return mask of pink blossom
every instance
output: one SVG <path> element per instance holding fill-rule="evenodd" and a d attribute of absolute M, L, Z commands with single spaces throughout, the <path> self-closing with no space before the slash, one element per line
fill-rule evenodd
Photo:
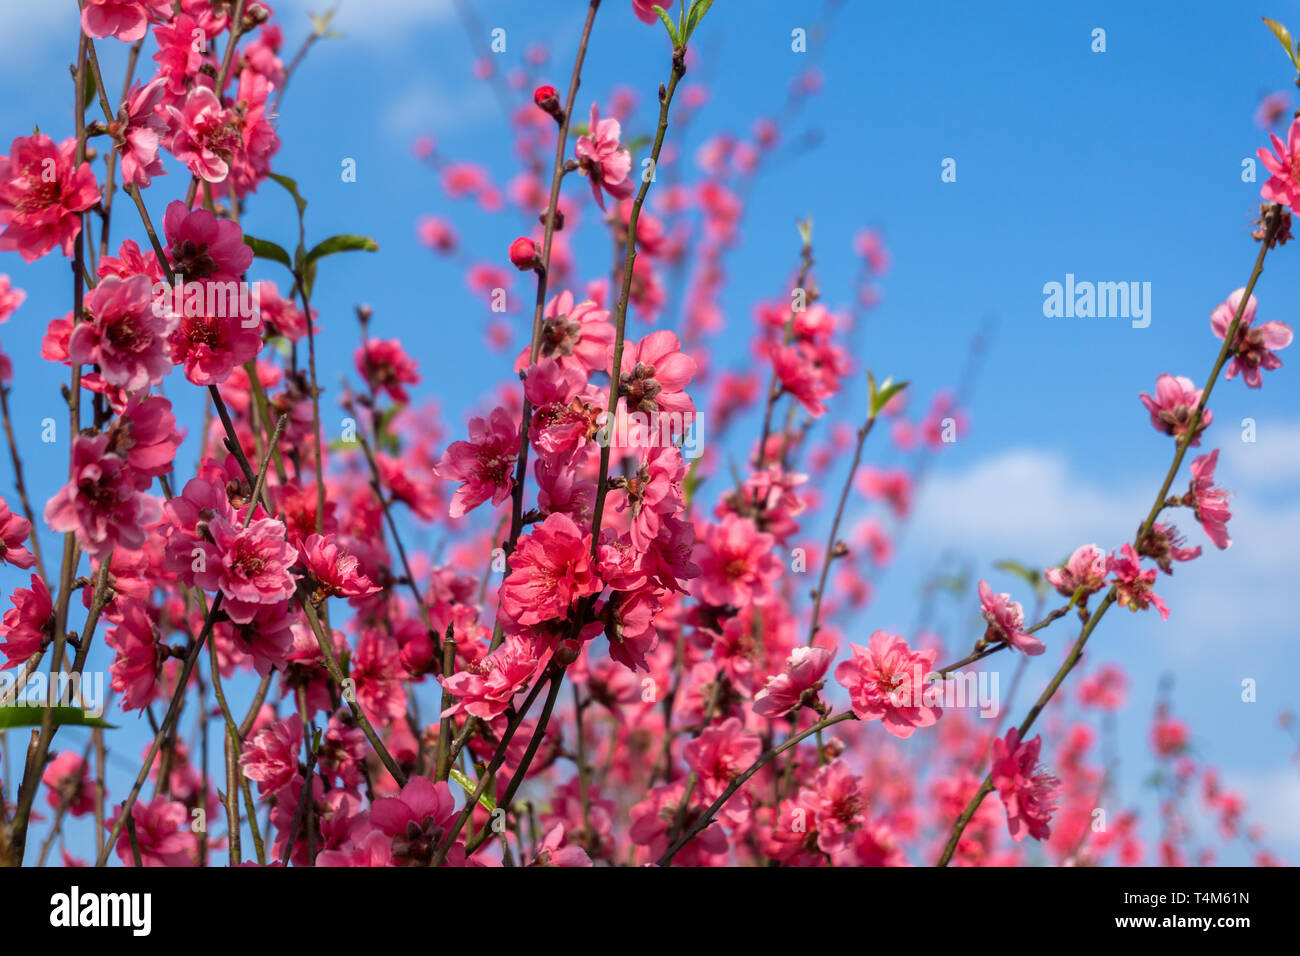
<path fill-rule="evenodd" d="M 416 385 L 421 381 L 415 362 L 407 356 L 398 339 L 388 340 L 370 340 L 355 352 L 354 363 L 358 372 L 372 387 L 387 392 L 394 402 L 406 405 L 411 399 L 403 386 L 406 384 Z"/>
<path fill-rule="evenodd" d="M 173 201 L 168 205 L 164 218 L 164 231 L 167 241 L 166 252 L 175 272 L 183 276 L 187 282 L 204 280 L 223 281 L 237 280 L 250 266 L 254 257 L 252 248 L 245 243 L 240 225 L 227 219 L 219 219 L 207 209 L 188 210 L 183 202 Z"/>
<path fill-rule="evenodd" d="M 573 293 L 565 291 L 550 299 L 545 308 L 538 358 L 552 358 L 565 368 L 572 367 L 583 373 L 594 371 L 608 371 L 611 365 L 614 330 L 607 311 L 598 308 L 594 302 L 584 301 L 575 305 Z M 524 371 L 529 365 L 529 350 L 526 346 L 515 362 L 515 371 Z"/>
<path fill-rule="evenodd" d="M 1197 457 L 1191 464 L 1192 482 L 1183 502 L 1192 506 L 1197 520 L 1215 545 L 1222 550 L 1228 548 L 1232 542 L 1227 530 L 1227 523 L 1231 516 L 1228 503 L 1229 492 L 1214 485 L 1214 473 L 1217 466 L 1219 449 L 1208 454 Z"/>
<path fill-rule="evenodd" d="M 456 818 L 455 801 L 446 782 L 433 783 L 424 776 L 412 776 L 397 797 L 380 797 L 375 800 L 370 811 L 370 821 L 378 830 L 391 839 L 392 860 L 398 866 L 428 866 L 445 840 Z M 447 862 L 452 865 L 463 865 L 465 861 L 463 836 L 458 836 L 456 844 L 448 854 Z"/>
<path fill-rule="evenodd" d="M 198 314 L 181 318 L 168 339 L 171 361 L 177 365 L 183 365 L 186 378 L 192 383 L 203 387 L 220 384 L 230 377 L 233 370 L 256 357 L 262 348 L 261 322 L 259 317 L 253 316 Z M 209 288 L 204 282 L 199 288 Z"/>
<path fill-rule="evenodd" d="M 388 835 L 377 829 L 371 829 L 354 841 L 350 841 L 336 849 L 321 850 L 314 864 L 319 867 L 387 867 L 393 865 L 392 840 Z"/>
<path fill-rule="evenodd" d="M 1232 358 L 1225 371 L 1225 379 L 1230 380 L 1240 372 L 1247 387 L 1258 388 L 1262 385 L 1261 370 L 1271 370 L 1281 367 L 1282 363 L 1273 351 L 1287 347 L 1293 342 L 1292 329 L 1283 322 L 1273 321 L 1252 327 L 1257 307 L 1256 298 L 1252 295 L 1248 300 L 1239 320 L 1231 347 Z M 1224 303 L 1219 304 L 1211 313 L 1211 326 L 1217 338 L 1224 339 L 1240 306 L 1245 291 L 1243 287 L 1233 292 Z"/>
<path fill-rule="evenodd" d="M 17 250 L 27 262 L 37 260 L 58 245 L 67 257 L 73 256 L 74 241 L 81 229 L 80 213 L 96 204 L 100 197 L 99 187 L 89 163 L 75 164 L 76 140 L 69 137 L 57 146 L 48 136 L 39 133 L 14 139 L 8 156 L 0 156 L 0 221 L 5 227 L 0 237 L 0 250 Z"/>
<path fill-rule="evenodd" d="M 174 18 L 155 27 L 153 32 L 159 48 L 152 58 L 159 66 L 159 76 L 165 79 L 168 94 L 179 100 L 185 96 L 190 81 L 195 78 L 204 60 L 204 44 L 195 43 L 196 31 L 200 31 L 200 26 L 189 12 L 182 12 Z M 214 34 L 201 30 L 208 38 Z"/>
<path fill-rule="evenodd" d="M 1200 402 L 1202 393 L 1189 378 L 1181 376 L 1176 377 L 1165 373 L 1158 376 L 1155 397 L 1142 392 L 1140 399 L 1149 412 L 1152 425 L 1156 430 L 1180 439 L 1187 432 L 1193 415 Z M 1212 412 L 1206 407 L 1202 412 L 1190 444 L 1198 447 L 1201 435 L 1213 420 Z"/>
<path fill-rule="evenodd" d="M 811 805 L 816 832 L 818 849 L 835 857 L 851 842 L 853 833 L 866 823 L 867 788 L 863 779 L 854 775 L 843 760 L 835 760 L 817 770 L 812 789 L 802 791 L 800 797 Z"/>
<path fill-rule="evenodd" d="M 1274 92 L 1262 97 L 1255 114 L 1255 121 L 1262 129 L 1271 129 L 1291 108 L 1291 100 L 1286 92 Z"/>
<path fill-rule="evenodd" d="M 1151 734 L 1152 746 L 1156 753 L 1164 757 L 1175 756 L 1182 753 L 1187 747 L 1190 741 L 1190 734 L 1186 722 L 1176 718 L 1163 716 L 1156 720 L 1152 727 Z"/>
<path fill-rule="evenodd" d="M 840 376 L 845 368 L 839 352 L 832 347 L 804 341 L 798 341 L 791 344 L 778 346 L 772 350 L 772 361 L 782 389 L 791 394 L 812 417 L 820 417 L 826 410 L 825 400 L 833 396 L 838 390 Z"/>
<path fill-rule="evenodd" d="M 1107 664 L 1098 669 L 1096 673 L 1084 678 L 1080 681 L 1079 692 L 1080 699 L 1085 705 L 1094 706 L 1103 710 L 1117 710 L 1122 706 L 1128 685 L 1128 679 L 1123 670 L 1112 664 Z"/>
<path fill-rule="evenodd" d="M 537 867 L 592 867 L 592 860 L 580 846 L 565 843 L 565 829 L 563 824 L 558 823 L 548 831 L 537 849 L 536 857 L 527 865 Z"/>
<path fill-rule="evenodd" d="M 849 691 L 853 712 L 861 720 L 881 720 L 886 731 L 900 738 L 910 737 L 916 729 L 934 725 L 942 714 L 942 708 L 929 703 L 926 684 L 937 654 L 935 650 L 913 651 L 903 638 L 878 630 L 871 635 L 868 647 L 850 643 L 852 657 L 836 666 L 835 679 Z"/>
<path fill-rule="evenodd" d="M 1082 600 L 1102 589 L 1107 574 L 1109 570 L 1106 554 L 1095 543 L 1078 547 L 1063 566 L 1045 569 L 1044 575 L 1048 582 L 1062 595 L 1072 597 L 1078 589 L 1083 588 L 1080 598 Z"/>
<path fill-rule="evenodd" d="M 90 780 L 88 764 L 75 751 L 62 751 L 47 765 L 40 778 L 48 789 L 46 796 L 47 804 L 57 812 L 61 809 L 74 818 L 85 816 L 93 812 L 95 805 L 95 790 Z"/>
<path fill-rule="evenodd" d="M 421 473 L 417 478 L 405 459 L 395 457 L 383 452 L 376 452 L 375 459 L 380 473 L 381 485 L 389 490 L 395 500 L 403 502 L 418 516 L 426 520 L 433 520 L 443 506 L 436 486 L 422 479 L 425 472 L 433 472 L 432 468 L 420 468 Z"/>
<path fill-rule="evenodd" d="M 1024 632 L 1024 612 L 1021 604 L 1011 600 L 1010 595 L 1006 593 L 995 594 L 985 580 L 980 580 L 978 587 L 982 615 L 988 624 L 984 640 L 993 643 L 1005 643 L 1030 655 L 1038 655 L 1044 653 L 1045 645 L 1031 635 Z"/>
<path fill-rule="evenodd" d="M 1040 841 L 1049 838 L 1051 817 L 1057 808 L 1055 801 L 1060 791 L 1060 781 L 1042 768 L 1038 762 L 1042 743 L 1041 735 L 1022 743 L 1018 728 L 1011 727 L 1004 737 L 994 740 L 992 779 L 1006 809 L 1008 828 L 1012 839 L 1019 843 L 1027 834 Z"/>
<path fill-rule="evenodd" d="M 490 498 L 494 506 L 500 504 L 509 497 L 514 487 L 514 470 L 520 447 L 520 430 L 515 416 L 499 405 L 485 418 L 471 418 L 469 422 L 469 440 L 451 442 L 433 471 L 440 478 L 462 482 L 452 497 L 448 515 L 453 518 L 461 517 Z"/>
<path fill-rule="evenodd" d="M 742 774 L 758 757 L 762 751 L 762 742 L 758 734 L 746 731 L 738 718 L 733 717 L 708 727 L 684 745 L 682 753 L 686 765 L 696 773 L 701 793 L 705 800 L 711 802 L 719 796 L 733 780 Z"/>
<path fill-rule="evenodd" d="M 241 660 L 251 657 L 253 668 L 259 676 L 266 677 L 273 670 L 283 670 L 294 641 L 293 634 L 294 620 L 290 613 L 291 603 L 287 600 L 276 604 L 258 605 L 250 621 L 241 624 L 228 620 L 215 624 L 214 637 L 220 648 L 223 643 L 233 656 Z"/>
<path fill-rule="evenodd" d="M 167 0 L 85 0 L 81 14 L 82 28 L 88 36 L 95 38 L 115 37 L 124 42 L 133 43 L 144 36 L 151 17 L 167 18 L 171 11 L 171 3 Z"/>
<path fill-rule="evenodd" d="M 1262 148 L 1257 149 L 1257 156 L 1272 175 L 1261 189 L 1261 195 L 1267 202 L 1278 202 L 1294 210 L 1300 195 L 1300 119 L 1295 119 L 1290 126 L 1285 144 L 1275 133 L 1269 131 L 1274 153 Z"/>
<path fill-rule="evenodd" d="M 406 713 L 407 700 L 404 682 L 410 678 L 402 663 L 399 644 L 392 635 L 373 629 L 366 629 L 357 644 L 353 657 L 352 676 L 355 680 L 357 701 L 370 717 L 381 726 L 386 726 L 399 719 Z"/>
<path fill-rule="evenodd" d="M 237 520 L 226 489 L 224 476 L 213 462 L 205 460 L 198 475 L 187 482 L 181 493 L 164 503 L 163 512 L 167 520 L 165 535 L 165 556 L 167 571 L 179 574 L 187 584 L 194 584 L 196 550 L 203 552 L 204 562 L 212 555 L 208 523 L 218 515 L 230 523 Z"/>
<path fill-rule="evenodd" d="M 603 212 L 605 208 L 604 191 L 617 200 L 627 198 L 635 191 L 634 183 L 628 178 L 631 167 L 631 156 L 620 144 L 621 128 L 619 121 L 613 118 L 601 119 L 597 103 L 592 103 L 587 134 L 577 137 L 575 152 L 581 170 L 589 179 L 594 198 Z"/>
<path fill-rule="evenodd" d="M 26 292 L 22 289 L 13 286 L 10 277 L 6 274 L 0 273 L 0 325 L 8 320 L 26 299 Z"/>
<path fill-rule="evenodd" d="M 296 713 L 286 719 L 278 721 L 257 731 L 247 742 L 239 759 L 239 764 L 245 777 L 258 783 L 259 793 L 270 794 L 288 785 L 299 772 L 299 756 L 303 742 L 303 728 L 300 716 Z"/>
<path fill-rule="evenodd" d="M 906 518 L 910 512 L 914 487 L 910 476 L 904 468 L 880 469 L 870 465 L 861 469 L 855 482 L 857 489 L 868 498 L 885 500 L 898 518 Z"/>
<path fill-rule="evenodd" d="M 627 512 L 630 518 L 629 529 L 633 547 L 644 550 L 658 536 L 664 515 L 678 515 L 684 507 L 684 493 L 682 483 L 685 479 L 686 467 L 680 449 L 672 444 L 647 447 L 641 462 L 635 473 L 625 481 L 616 498 L 619 510 Z"/>
<path fill-rule="evenodd" d="M 99 261 L 98 273 L 102 277 L 116 276 L 123 279 L 128 279 L 135 275 L 146 275 L 156 283 L 163 281 L 164 275 L 155 253 L 151 250 L 147 253 L 142 253 L 137 242 L 131 239 L 125 239 L 119 248 L 117 256 L 105 255 Z"/>
<path fill-rule="evenodd" d="M 1173 561 L 1183 562 L 1195 559 L 1201 555 L 1202 551 L 1201 547 L 1188 548 L 1184 547 L 1185 539 L 1176 527 L 1156 522 L 1141 544 L 1139 552 L 1142 556 L 1152 558 L 1161 570 L 1167 574 L 1171 574 Z"/>
<path fill-rule="evenodd" d="M 534 410 L 529 426 L 529 440 L 542 456 L 568 461 L 582 451 L 590 440 L 600 429 L 598 422 L 605 411 L 603 398 L 587 390 L 587 375 L 571 365 L 565 366 L 547 357 L 529 368 L 525 378 L 524 391 Z"/>
<path fill-rule="evenodd" d="M 530 687 L 534 678 L 551 659 L 551 651 L 544 641 L 531 636 L 509 635 L 499 647 L 468 668 L 440 680 L 444 688 L 456 698 L 456 702 L 441 713 L 442 717 L 464 714 L 491 721 L 504 713 L 516 695 Z"/>
<path fill-rule="evenodd" d="M 457 241 L 455 232 L 450 223 L 439 217 L 426 215 L 421 216 L 417 224 L 417 234 L 420 241 L 425 245 L 437 252 L 448 253 L 454 251 Z"/>
<path fill-rule="evenodd" d="M 160 383 L 171 367 L 167 351 L 167 338 L 173 327 L 173 321 L 153 308 L 150 279 L 142 274 L 124 280 L 110 276 L 85 295 L 86 320 L 75 327 L 68 342 L 69 359 L 77 365 L 97 364 L 106 382 L 130 392 L 139 391 Z"/>
<path fill-rule="evenodd" d="M 71 481 L 46 504 L 45 519 L 53 531 L 75 532 L 78 543 L 86 553 L 101 560 L 116 547 L 139 549 L 146 541 L 146 528 L 162 515 L 158 502 L 147 494 L 137 491 L 134 475 L 124 459 L 107 451 L 109 436 L 102 434 L 92 437 L 78 435 L 72 442 Z"/>
<path fill-rule="evenodd" d="M 1111 556 L 1111 566 L 1117 590 L 1117 603 L 1135 612 L 1154 605 L 1162 618 L 1167 621 L 1170 612 L 1162 599 L 1151 590 L 1157 576 L 1156 569 L 1142 570 L 1139 557 L 1131 544 L 1125 543 L 1118 554 Z"/>
<path fill-rule="evenodd" d="M 216 93 L 206 86 L 195 86 L 187 95 L 181 107 L 167 105 L 168 124 L 171 131 L 167 146 L 176 159 L 187 166 L 192 174 L 210 183 L 221 183 L 230 173 L 230 163 L 242 145 L 238 125 L 238 119 L 234 111 L 224 108 Z"/>
<path fill-rule="evenodd" d="M 26 518 L 11 513 L 7 502 L 0 496 L 0 564 L 7 564 L 20 569 L 30 569 L 35 562 L 34 554 L 24 545 L 31 532 L 31 524 Z"/>
<path fill-rule="evenodd" d="M 810 702 L 816 700 L 816 693 L 832 660 L 832 652 L 822 647 L 803 646 L 793 649 L 782 672 L 770 678 L 765 687 L 754 696 L 753 710 L 755 714 L 771 719 L 786 715 L 804 703 L 806 695 L 810 695 Z"/>
<path fill-rule="evenodd" d="M 255 190 L 271 171 L 270 165 L 281 144 L 274 125 L 270 122 L 269 113 L 272 105 L 270 101 L 271 81 L 255 69 L 245 68 L 240 71 L 238 86 L 234 94 L 237 147 L 231 159 L 229 177 L 216 190 L 227 198 L 231 193 L 240 198 Z"/>
<path fill-rule="evenodd" d="M 685 782 L 678 782 L 657 786 L 651 789 L 644 800 L 632 807 L 628 813 L 630 822 L 629 837 L 634 844 L 648 848 L 651 859 L 656 858 L 669 847 L 668 832 L 670 826 L 676 818 L 685 794 Z M 696 866 L 726 852 L 728 844 L 727 836 L 722 826 L 715 821 L 706 827 L 672 859 L 675 866 Z M 693 795 L 692 804 L 698 803 L 700 797 Z"/>
<path fill-rule="evenodd" d="M 582 531 L 568 515 L 558 513 L 550 515 L 529 534 L 521 537 L 515 550 L 507 560 L 512 571 L 501 587 L 501 607 L 512 619 L 525 626 L 566 618 L 574 601 L 600 592 L 604 588 L 592 561 L 590 534 Z"/>
<path fill-rule="evenodd" d="M 193 575 L 195 583 L 204 590 L 221 592 L 224 596 L 223 609 L 236 624 L 251 621 L 259 606 L 276 604 L 292 596 L 296 586 L 296 579 L 289 569 L 298 559 L 297 549 L 287 541 L 285 523 L 275 518 L 257 518 L 244 526 L 236 526 L 220 514 L 212 516 L 207 525 L 209 541 L 198 544 L 204 553 L 200 568 Z"/>
<path fill-rule="evenodd" d="M 637 18 L 644 23 L 651 24 L 658 22 L 658 16 L 652 8 L 657 5 L 662 7 L 663 3 L 658 3 L 657 0 L 632 0 L 633 11 Z"/>
<path fill-rule="evenodd" d="M 783 574 L 781 560 L 771 552 L 775 541 L 772 535 L 760 531 L 751 519 L 729 514 L 719 524 L 707 524 L 696 554 L 701 574 L 693 588 L 702 601 L 717 606 L 744 606 L 751 603 L 762 606 L 774 599 L 772 584 Z"/>
<path fill-rule="evenodd" d="M 126 112 L 126 125 L 119 135 L 122 178 L 124 184 L 144 188 L 150 185 L 154 176 L 164 175 L 165 171 L 160 154 L 160 144 L 167 131 L 166 123 L 156 111 L 166 92 L 166 80 L 161 76 L 144 85 L 134 84 L 130 89 L 124 108 Z"/>
<path fill-rule="evenodd" d="M 610 658 L 630 669 L 651 670 L 647 658 L 658 645 L 659 633 L 655 625 L 656 616 L 662 609 L 659 590 L 652 585 L 631 590 L 615 592 L 605 606 L 603 616 L 604 629 L 609 641 Z"/>
<path fill-rule="evenodd" d="M 295 305 L 293 301 L 281 297 L 274 283 L 267 281 L 256 282 L 259 312 L 268 335 L 278 335 L 297 343 L 307 335 L 308 323 L 303 311 Z M 313 307 L 312 312 L 313 324 L 318 312 Z"/>
<path fill-rule="evenodd" d="M 634 345 L 630 344 L 623 351 L 620 379 L 620 394 L 624 396 L 629 410 L 648 413 L 665 412 L 694 416 L 696 408 L 684 389 L 698 369 L 695 360 L 683 352 L 676 334 L 669 330 L 660 330 L 645 337 Z"/>
<path fill-rule="evenodd" d="M 169 400 L 157 395 L 134 394 L 128 399 L 126 405 L 110 427 L 108 451 L 124 459 L 135 477 L 136 490 L 147 491 L 152 478 L 168 474 L 172 469 L 176 451 L 185 436 L 176 430 L 176 420 Z"/>
<path fill-rule="evenodd" d="M 118 858 L 127 866 L 134 866 L 134 853 L 138 847 L 142 865 L 146 867 L 184 867 L 197 865 L 197 837 L 190 827 L 191 818 L 188 809 L 183 803 L 171 801 L 164 794 L 149 801 L 137 800 L 131 808 L 135 837 L 134 842 L 123 825 L 115 847 Z M 106 824 L 110 830 L 119 822 L 122 811 L 119 806 Z"/>
<path fill-rule="evenodd" d="M 15 588 L 10 596 L 13 607 L 6 611 L 0 621 L 0 652 L 5 655 L 6 661 L 2 669 L 10 669 L 23 663 L 33 654 L 42 648 L 44 641 L 53 635 L 53 604 L 51 596 L 43 580 L 34 573 L 31 577 L 31 589 Z"/>
<path fill-rule="evenodd" d="M 105 634 L 105 642 L 117 653 L 110 670 L 112 690 L 121 696 L 123 710 L 142 710 L 153 701 L 157 692 L 157 679 L 162 650 L 155 625 L 145 606 L 137 601 L 125 601 L 119 624 Z"/>
<path fill-rule="evenodd" d="M 363 597 L 377 592 L 381 589 L 359 570 L 359 559 L 341 547 L 335 535 L 311 534 L 306 540 L 302 552 L 303 562 L 316 582 L 315 595 L 317 600 L 332 596 Z"/>

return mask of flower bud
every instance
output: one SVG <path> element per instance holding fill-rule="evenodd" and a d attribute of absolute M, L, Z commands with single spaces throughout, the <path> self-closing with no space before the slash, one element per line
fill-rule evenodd
<path fill-rule="evenodd" d="M 576 661 L 580 655 L 581 648 L 578 642 L 572 639 L 566 639 L 557 646 L 552 659 L 559 667 L 566 667 Z"/>
<path fill-rule="evenodd" d="M 509 259 L 520 271 L 528 271 L 536 267 L 538 260 L 537 247 L 533 240 L 526 237 L 519 237 L 511 245 L 509 249 Z"/>
<path fill-rule="evenodd" d="M 542 110 L 550 115 L 558 122 L 563 122 L 563 111 L 560 105 L 556 89 L 548 84 L 537 88 L 533 95 L 534 103 Z"/>

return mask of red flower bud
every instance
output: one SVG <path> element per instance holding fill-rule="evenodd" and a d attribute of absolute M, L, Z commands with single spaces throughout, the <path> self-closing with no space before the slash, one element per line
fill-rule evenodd
<path fill-rule="evenodd" d="M 537 88 L 533 95 L 534 102 L 541 109 L 560 122 L 563 116 L 556 89 L 548 84 Z"/>
<path fill-rule="evenodd" d="M 527 237 L 519 237 L 510 245 L 509 252 L 510 261 L 521 271 L 527 271 L 533 269 L 536 265 L 538 260 L 536 243 Z"/>

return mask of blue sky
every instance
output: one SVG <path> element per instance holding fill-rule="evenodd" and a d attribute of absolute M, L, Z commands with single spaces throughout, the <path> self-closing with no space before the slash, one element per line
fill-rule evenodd
<path fill-rule="evenodd" d="M 1259 14 L 1300 27 L 1300 4 L 1275 2 L 1269 7 L 1117 2 L 884 5 L 847 2 L 807 55 L 790 51 L 790 30 L 820 21 L 823 3 L 719 0 L 700 32 L 696 74 L 710 83 L 710 102 L 687 133 L 687 159 L 707 129 L 746 134 L 753 119 L 780 106 L 790 80 L 815 56 L 827 85 L 783 134 L 788 141 L 815 129 L 821 143 L 765 174 L 754 188 L 741 242 L 728 256 L 727 329 L 714 351 L 718 364 L 743 365 L 753 303 L 778 294 L 797 254 L 793 220 L 813 216 L 819 282 L 829 305 L 847 305 L 856 266 L 849 242 L 862 226 L 881 228 L 894 259 L 881 306 L 869 316 L 867 361 L 879 374 L 911 379 L 919 399 L 958 379 L 976 330 L 994 328 L 972 403 L 973 427 L 936 464 L 896 564 L 881 580 L 866 626 L 904 632 L 914 623 L 920 584 L 951 551 L 1004 591 L 1018 586 L 990 566 L 1002 557 L 1043 565 L 1092 540 L 1109 547 L 1131 537 L 1169 463 L 1172 443 L 1153 432 L 1137 397 L 1164 371 L 1204 381 L 1219 343 L 1209 333 L 1209 311 L 1246 280 L 1257 249 L 1249 236 L 1260 184 L 1242 182 L 1241 163 L 1268 140 L 1253 119 L 1261 95 L 1289 88 L 1290 68 Z M 317 282 L 324 368 L 351 368 L 356 302 L 374 306 L 376 334 L 401 337 L 422 367 L 421 396 L 437 395 L 450 431 L 505 377 L 505 359 L 481 348 L 485 311 L 453 264 L 431 258 L 414 237 L 418 213 L 448 215 L 476 258 L 498 258 L 524 225 L 514 212 L 488 217 L 446 199 L 409 150 L 414 134 L 432 133 L 443 155 L 483 162 L 501 185 L 515 172 L 496 99 L 470 75 L 471 44 L 450 0 L 345 0 L 336 23 L 345 36 L 318 44 L 287 91 L 276 169 L 301 183 L 311 235 L 359 231 L 379 241 L 379 255 L 335 257 Z M 1159 582 L 1172 618 L 1111 612 L 1090 646 L 1091 661 L 1122 661 L 1135 681 L 1120 721 L 1122 798 L 1148 807 L 1146 730 L 1158 676 L 1174 675 L 1176 708 L 1192 722 L 1197 749 L 1241 789 L 1285 858 L 1300 860 L 1300 779 L 1276 716 L 1300 701 L 1289 675 L 1300 667 L 1296 628 L 1287 604 L 1300 551 L 1300 394 L 1293 354 L 1259 392 L 1221 382 L 1206 447 L 1222 447 L 1221 482 L 1235 490 L 1232 550 L 1214 551 Z M 0 141 L 40 128 L 58 137 L 72 133 L 66 65 L 75 55 L 74 3 L 0 8 Z M 63 420 L 60 369 L 35 359 L 46 321 L 70 308 L 67 262 L 52 255 L 29 267 L 8 253 L 0 264 L 30 296 L 0 336 L 18 371 L 19 437 L 38 501 L 51 495 L 66 464 L 66 445 L 38 443 L 40 418 Z M 634 133 L 647 129 L 654 90 L 666 74 L 666 39 L 631 16 L 626 0 L 607 0 L 595 28 L 579 108 L 625 84 L 642 94 Z M 547 78 L 562 89 L 586 5 L 493 0 L 473 5 L 484 25 L 507 30 L 507 68 L 536 40 L 553 47 Z M 1124 319 L 1044 318 L 1043 286 L 1070 273 L 1081 280 L 1151 282 L 1152 324 L 1136 330 Z M 1300 287 L 1289 246 L 1274 254 L 1257 289 L 1261 318 L 1290 321 Z M 251 205 L 244 228 L 286 242 L 294 227 L 288 198 L 268 185 Z M 289 57 L 308 28 L 303 0 L 278 5 Z M 1025 687 L 1042 686 L 1068 633 L 1054 630 Z M 182 179 L 174 170 L 151 199 L 156 219 Z M 602 272 L 607 255 L 589 239 L 577 248 Z M 1241 679 L 1258 680 L 1258 703 L 1240 702 Z M 884 442 L 872 440 L 868 460 L 895 463 Z M 105 71 L 121 76 L 120 50 L 104 49 Z M 974 598 L 946 621 L 971 626 Z M 1245 417 L 1257 421 L 1257 442 L 1239 441 Z M 357 182 L 340 181 L 343 159 L 356 159 Z M 957 182 L 940 181 L 943 159 L 956 160 Z M 123 214 L 115 235 L 144 239 Z M 1106 52 L 1091 51 L 1093 29 L 1106 30 Z M 2 493 L 11 486 L 7 459 L 0 467 Z M 0 571 L 5 593 L 21 579 Z"/>

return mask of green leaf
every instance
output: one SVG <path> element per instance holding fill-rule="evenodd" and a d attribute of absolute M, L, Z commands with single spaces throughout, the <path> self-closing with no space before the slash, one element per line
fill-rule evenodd
<path fill-rule="evenodd" d="M 29 704 L 25 706 L 11 706 L 0 708 L 0 730 L 41 725 L 45 708 L 35 705 Z M 53 722 L 55 726 L 66 726 L 75 725 L 105 728 L 111 728 L 115 726 L 78 708 L 69 706 L 53 707 Z"/>
<path fill-rule="evenodd" d="M 477 788 L 477 784 L 461 771 L 453 767 L 449 770 L 450 777 L 462 787 L 468 795 L 472 795 Z M 485 790 L 478 800 L 480 805 L 487 809 L 490 813 L 496 810 L 495 800 Z"/>
<path fill-rule="evenodd" d="M 86 70 L 84 80 L 84 95 L 82 107 L 84 113 L 94 100 L 96 96 L 97 90 L 96 83 L 94 77 L 94 71 L 90 70 Z"/>
<path fill-rule="evenodd" d="M 1262 17 L 1264 22 L 1287 51 L 1288 56 L 1294 66 L 1300 69 L 1300 62 L 1297 62 L 1297 57 L 1289 31 L 1283 24 L 1266 17 Z"/>
<path fill-rule="evenodd" d="M 678 31 L 670 16 L 666 12 L 663 7 L 656 5 L 651 7 L 666 27 L 675 48 L 680 45 Z"/>
<path fill-rule="evenodd" d="M 307 201 L 300 195 L 296 181 L 289 177 L 274 173 L 270 173 L 268 177 L 278 183 L 291 194 L 295 202 L 300 219 L 301 218 L 307 205 Z"/>
<path fill-rule="evenodd" d="M 695 0 L 687 16 L 683 39 L 683 43 L 689 39 L 706 13 L 712 5 L 713 0 Z"/>
<path fill-rule="evenodd" d="M 1067 610 L 1073 608 L 1084 596 L 1086 585 L 1080 585 L 1073 593 L 1069 603 L 1067 606 Z"/>
<path fill-rule="evenodd" d="M 968 577 L 964 574 L 941 576 L 935 580 L 935 586 L 953 595 L 958 596 L 964 594 L 968 587 L 969 582 Z"/>
<path fill-rule="evenodd" d="M 894 383 L 892 378 L 887 378 L 878 386 L 872 373 L 868 370 L 869 402 L 869 417 L 875 419 L 890 401 L 895 396 L 908 386 L 909 382 Z"/>
<path fill-rule="evenodd" d="M 292 260 L 288 252 L 276 243 L 256 238 L 245 233 L 242 240 L 253 250 L 255 257 L 270 260 L 281 263 L 292 272 L 293 268 Z"/>
<path fill-rule="evenodd" d="M 697 457 L 691 463 L 683 480 L 683 489 L 685 504 L 690 504 L 695 492 L 705 479 L 705 475 L 699 474 L 699 465 L 703 458 Z"/>
<path fill-rule="evenodd" d="M 294 258 L 298 265 L 298 270 L 302 277 L 301 280 L 303 291 L 309 300 L 314 286 L 317 271 L 315 262 L 303 263 L 301 253 Z"/>
<path fill-rule="evenodd" d="M 1024 580 L 1037 594 L 1043 586 L 1043 579 L 1041 573 L 1012 560 L 1004 560 L 993 563 L 994 568 L 1012 574 Z"/>
<path fill-rule="evenodd" d="M 321 16 L 314 13 L 309 13 L 315 35 L 321 38 L 340 35 L 330 29 L 330 25 L 333 18 L 338 9 L 337 4 Z"/>
<path fill-rule="evenodd" d="M 809 247 L 812 243 L 812 233 L 813 225 L 811 217 L 804 220 L 797 220 L 796 225 L 803 247 Z"/>
<path fill-rule="evenodd" d="M 350 251 L 366 251 L 371 252 L 378 251 L 379 246 L 373 239 L 364 236 L 349 234 L 341 234 L 327 238 L 316 245 L 306 254 L 305 262 L 309 264 L 324 256 Z"/>

